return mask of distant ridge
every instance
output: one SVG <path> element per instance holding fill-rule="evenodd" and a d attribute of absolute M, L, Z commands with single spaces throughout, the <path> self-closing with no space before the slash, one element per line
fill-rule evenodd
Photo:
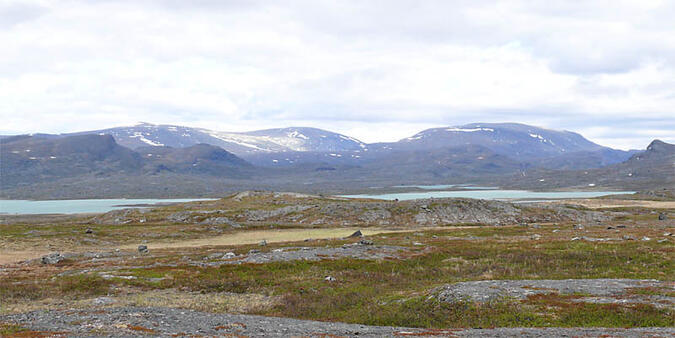
<path fill-rule="evenodd" d="M 159 125 L 142 122 L 133 126 L 119 127 L 60 135 L 36 134 L 39 138 L 48 138 L 88 134 L 108 134 L 113 136 L 119 145 L 134 149 L 150 146 L 167 146 L 175 148 L 183 148 L 201 144 L 208 144 L 220 147 L 259 166 L 275 167 L 311 163 L 323 163 L 360 166 L 371 160 L 390 156 L 391 152 L 421 151 L 445 148 L 453 148 L 471 145 L 481 146 L 499 154 L 535 167 L 542 167 L 554 169 L 572 169 L 595 168 L 622 162 L 637 151 L 623 151 L 601 146 L 586 139 L 578 133 L 554 130 L 516 123 L 474 123 L 463 125 L 428 129 L 396 142 L 367 144 L 352 137 L 316 128 L 304 127 L 277 128 L 245 132 L 227 132 L 173 125 Z"/>
<path fill-rule="evenodd" d="M 3 139 L 0 151 L 0 185 L 3 189 L 60 179 L 78 177 L 85 181 L 90 178 L 115 175 L 126 177 L 165 172 L 194 175 L 209 175 L 221 177 L 238 178 L 247 177 L 247 170 L 252 169 L 252 165 L 240 158 L 216 146 L 200 144 L 184 148 L 158 147 L 147 147 L 135 151 L 117 144 L 111 135 L 86 134 L 51 138 L 32 136 L 16 136 Z"/>
<path fill-rule="evenodd" d="M 220 147 L 239 156 L 243 156 L 260 153 L 297 152 L 358 151 L 366 147 L 365 143 L 348 136 L 316 128 L 300 127 L 293 127 L 261 130 L 248 132 L 227 132 L 215 131 L 202 128 L 196 128 L 173 125 L 157 125 L 143 122 L 133 126 L 112 128 L 99 130 L 80 132 L 66 135 L 89 134 L 111 134 L 119 144 L 132 149 L 149 146 L 167 146 L 178 148 L 191 146 L 202 143 Z"/>

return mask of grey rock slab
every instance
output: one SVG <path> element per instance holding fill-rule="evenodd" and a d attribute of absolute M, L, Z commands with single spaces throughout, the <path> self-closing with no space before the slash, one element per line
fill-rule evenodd
<path fill-rule="evenodd" d="M 569 294 L 586 294 L 594 296 L 614 296 L 623 294 L 628 288 L 649 287 L 660 287 L 675 290 L 672 282 L 663 282 L 655 280 L 615 279 L 567 279 L 563 280 L 492 280 L 463 282 L 447 285 L 436 289 L 432 292 L 438 300 L 450 302 L 465 300 L 485 302 L 502 298 L 509 298 L 524 299 L 531 295 L 552 293 Z"/>
<path fill-rule="evenodd" d="M 153 336 L 166 337 L 174 335 L 225 336 L 237 335 L 253 337 L 334 336 L 357 337 L 395 337 L 399 336 L 476 337 L 570 337 L 574 336 L 593 337 L 607 336 L 618 337 L 675 337 L 675 328 L 503 328 L 481 329 L 454 329 L 442 330 L 415 328 L 372 326 L 334 322 L 325 322 L 250 315 L 217 314 L 181 309 L 157 307 L 113 307 L 82 310 L 72 309 L 64 309 L 48 311 L 43 310 L 17 314 L 0 316 L 0 322 L 8 322 L 15 323 L 34 330 L 64 332 L 71 337 L 86 337 Z"/>
<path fill-rule="evenodd" d="M 277 337 L 330 335 L 369 337 L 395 336 L 400 332 L 419 332 L 423 329 L 407 329 L 403 328 L 370 326 L 355 324 L 324 322 L 249 315 L 216 314 L 180 309 L 153 307 L 114 307 L 112 308 L 99 308 L 95 310 L 67 310 L 37 311 L 0 317 L 0 321 L 16 323 L 37 330 L 67 332 L 71 336 L 125 336 L 150 334 L 154 336 L 189 335 L 223 336 L 230 335 L 240 335 L 254 337 Z"/>
<path fill-rule="evenodd" d="M 363 244 L 356 243 L 352 244 L 347 244 L 340 247 L 290 247 L 266 252 L 254 251 L 231 259 L 205 263 L 199 263 L 208 266 L 217 266 L 229 264 L 233 264 L 252 263 L 257 264 L 280 261 L 293 261 L 300 260 L 317 261 L 325 259 L 336 259 L 346 257 L 361 259 L 380 259 L 397 257 L 400 252 L 407 249 L 403 247 L 393 246 L 379 246 L 368 244 Z"/>

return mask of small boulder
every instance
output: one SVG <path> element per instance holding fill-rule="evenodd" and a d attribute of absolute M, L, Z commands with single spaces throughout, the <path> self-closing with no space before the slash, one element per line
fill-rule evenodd
<path fill-rule="evenodd" d="M 138 248 L 138 252 L 143 253 L 148 253 L 149 251 L 148 247 L 146 246 L 148 245 L 139 245 Z"/>
<path fill-rule="evenodd" d="M 335 282 L 336 280 L 337 279 L 331 276 L 326 276 L 324 280 L 328 282 Z"/>
<path fill-rule="evenodd" d="M 259 242 L 259 246 L 266 246 L 267 244 L 266 240 L 263 240 Z"/>
<path fill-rule="evenodd" d="M 85 233 L 88 234 L 92 234 L 93 232 L 94 231 L 90 228 L 86 229 Z"/>
<path fill-rule="evenodd" d="M 65 258 L 60 253 L 56 252 L 57 253 L 53 253 L 43 256 L 41 259 L 42 264 L 56 264 L 64 260 Z"/>
<path fill-rule="evenodd" d="M 357 231 L 353 233 L 349 236 L 347 237 L 350 238 L 363 237 L 362 231 L 358 230 Z"/>
<path fill-rule="evenodd" d="M 663 221 L 663 220 L 667 220 L 667 216 L 666 213 L 662 213 L 664 212 L 660 213 L 659 212 L 658 219 L 658 220 Z"/>
<path fill-rule="evenodd" d="M 230 259 L 236 257 L 236 254 L 232 252 L 228 252 L 223 255 L 224 260 L 225 259 Z"/>
<path fill-rule="evenodd" d="M 252 249 L 250 251 L 249 249 L 249 254 L 261 253 L 260 252 L 260 250 Z"/>
<path fill-rule="evenodd" d="M 115 300 L 109 297 L 98 297 L 94 299 L 91 302 L 93 306 L 107 305 L 115 303 Z"/>
<path fill-rule="evenodd" d="M 580 224 L 576 224 L 575 226 L 574 224 L 574 229 L 577 230 L 582 230 L 586 228 L 584 226 Z"/>
<path fill-rule="evenodd" d="M 372 242 L 374 241 L 363 239 L 359 241 L 359 244 L 364 245 L 371 245 L 375 244 Z"/>
<path fill-rule="evenodd" d="M 223 257 L 223 254 L 221 253 L 212 253 L 202 259 L 207 260 L 211 260 L 218 259 Z"/>

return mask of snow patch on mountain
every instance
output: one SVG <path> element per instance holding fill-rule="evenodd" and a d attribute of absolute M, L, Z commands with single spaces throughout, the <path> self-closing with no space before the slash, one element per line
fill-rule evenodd
<path fill-rule="evenodd" d="M 141 141 L 149 145 L 154 146 L 164 146 L 164 144 L 159 142 L 156 142 L 146 138 L 143 134 L 142 132 L 134 132 L 134 134 L 129 136 L 131 138 L 137 138 Z M 148 135 L 149 135 L 149 133 L 145 133 Z"/>
<path fill-rule="evenodd" d="M 463 128 L 451 127 L 453 128 L 448 128 L 444 129 L 447 131 L 454 132 L 476 132 L 481 131 L 494 132 L 494 129 L 490 128 Z"/>
<path fill-rule="evenodd" d="M 253 150 L 267 152 L 272 152 L 273 150 L 256 143 L 260 142 L 254 138 L 242 135 L 230 133 L 226 133 L 218 132 L 207 130 L 201 130 L 213 137 L 219 139 L 226 142 L 232 143 L 249 148 Z"/>
<path fill-rule="evenodd" d="M 296 130 L 290 133 L 288 133 L 288 137 L 293 138 L 301 138 L 306 140 L 310 139 L 308 137 L 302 134 Z"/>

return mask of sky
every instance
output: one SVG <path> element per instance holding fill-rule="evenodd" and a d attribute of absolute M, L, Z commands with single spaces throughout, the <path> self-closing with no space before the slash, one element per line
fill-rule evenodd
<path fill-rule="evenodd" d="M 367 142 L 395 141 L 431 127 L 452 126 L 475 122 L 520 122 L 548 128 L 575 131 L 600 144 L 622 149 L 644 149 L 652 139 L 675 142 L 675 1 L 640 0 L 636 1 L 462 1 L 440 0 L 299 1 L 157 0 L 23 1 L 0 0 L 0 134 L 72 132 L 135 124 L 139 121 L 207 128 L 222 131 L 240 131 L 289 126 L 309 126 L 339 132 Z"/>

